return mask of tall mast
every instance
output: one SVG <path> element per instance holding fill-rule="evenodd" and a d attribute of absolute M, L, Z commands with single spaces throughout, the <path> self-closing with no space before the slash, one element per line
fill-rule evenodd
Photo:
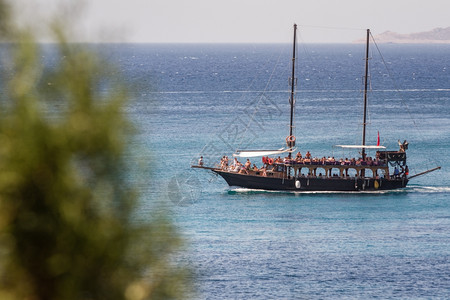
<path fill-rule="evenodd" d="M 370 29 L 367 29 L 366 53 L 365 60 L 365 67 L 364 88 L 364 104 L 363 125 L 362 145 L 365 146 L 366 139 L 367 109 L 367 102 L 368 82 L 368 78 L 369 58 L 369 47 Z M 362 150 L 362 157 L 364 161 L 366 157 L 365 149 L 364 147 Z"/>
<path fill-rule="evenodd" d="M 294 24 L 294 30 L 293 47 L 292 64 L 291 85 L 291 92 L 289 101 L 290 103 L 290 122 L 289 133 L 289 137 L 293 137 L 293 129 L 294 125 L 293 124 L 294 110 L 295 98 L 294 100 L 295 88 L 295 71 L 296 49 L 296 36 L 297 26 L 298 25 Z M 295 140 L 292 142 L 288 142 L 288 147 L 293 147 L 295 144 Z M 291 152 L 289 152 L 289 160 L 291 157 Z"/>

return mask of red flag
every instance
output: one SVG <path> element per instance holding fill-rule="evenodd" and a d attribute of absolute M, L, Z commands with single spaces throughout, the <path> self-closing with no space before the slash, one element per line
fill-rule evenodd
<path fill-rule="evenodd" d="M 380 135 L 378 130 L 377 142 L 377 146 L 380 146 Z"/>

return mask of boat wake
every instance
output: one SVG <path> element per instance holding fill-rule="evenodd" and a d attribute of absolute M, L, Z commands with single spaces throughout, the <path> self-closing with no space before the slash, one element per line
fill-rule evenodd
<path fill-rule="evenodd" d="M 285 194 L 323 194 L 381 194 L 406 193 L 410 193 L 414 192 L 419 193 L 450 193 L 450 187 L 444 186 L 410 186 L 410 187 L 399 189 L 390 190 L 368 191 L 279 191 L 259 189 L 253 189 L 238 187 L 232 187 L 228 190 L 228 194 L 257 194 L 262 193 Z"/>
<path fill-rule="evenodd" d="M 293 194 L 297 195 L 306 194 L 353 194 L 380 194 L 400 192 L 406 192 L 406 189 L 391 190 L 369 191 L 285 191 L 287 190 L 279 191 L 271 190 L 255 189 L 251 189 L 239 187 L 231 188 L 228 191 L 229 194 L 257 194 L 262 193 L 285 194 Z"/>
<path fill-rule="evenodd" d="M 408 189 L 408 191 L 418 192 L 423 193 L 450 193 L 450 187 L 446 186 L 410 186 Z"/>

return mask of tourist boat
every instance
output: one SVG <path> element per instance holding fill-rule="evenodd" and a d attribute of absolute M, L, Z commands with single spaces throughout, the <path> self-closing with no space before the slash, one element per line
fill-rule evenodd
<path fill-rule="evenodd" d="M 336 145 L 342 148 L 357 149 L 361 155 L 358 160 L 354 159 L 350 161 L 336 161 L 332 159 L 315 160 L 309 157 L 293 157 L 292 153 L 296 150 L 295 145 L 296 138 L 293 134 L 294 122 L 293 118 L 294 114 L 296 43 L 297 27 L 294 23 L 294 34 L 290 98 L 290 117 L 289 134 L 286 139 L 286 148 L 275 150 L 243 150 L 233 154 L 235 161 L 239 158 L 262 157 L 263 168 L 259 169 L 246 168 L 242 166 L 232 166 L 222 162 L 221 166 L 204 166 L 202 160 L 191 167 L 210 170 L 219 175 L 231 186 L 253 189 L 302 192 L 313 191 L 370 191 L 399 189 L 406 187 L 411 178 L 431 172 L 441 168 L 438 167 L 410 176 L 408 167 L 406 163 L 407 158 L 406 151 L 408 147 L 407 141 L 399 142 L 399 150 L 389 151 L 379 143 L 379 135 L 377 145 L 366 145 L 367 106 L 369 47 L 370 29 L 367 30 L 367 38 L 365 58 L 363 128 L 361 145 Z M 281 161 L 274 160 L 273 156 L 277 156 L 287 152 L 287 157 Z M 369 157 L 366 153 L 369 149 L 377 152 L 374 158 Z"/>

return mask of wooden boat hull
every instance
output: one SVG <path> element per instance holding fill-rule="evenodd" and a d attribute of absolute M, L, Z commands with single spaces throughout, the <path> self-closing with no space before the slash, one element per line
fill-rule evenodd
<path fill-rule="evenodd" d="M 390 190 L 407 187 L 408 179 L 404 177 L 396 179 L 354 178 L 341 178 L 337 177 L 325 178 L 310 177 L 286 178 L 282 178 L 266 177 L 228 172 L 216 169 L 211 170 L 223 177 L 229 186 L 234 186 L 252 189 L 305 192 L 316 191 L 367 191 Z"/>

